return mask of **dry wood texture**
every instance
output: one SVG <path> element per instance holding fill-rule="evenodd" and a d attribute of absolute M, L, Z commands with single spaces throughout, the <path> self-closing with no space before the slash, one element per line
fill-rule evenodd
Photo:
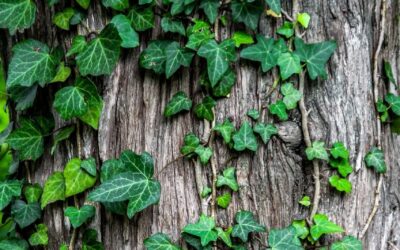
<path fill-rule="evenodd" d="M 322 140 L 330 144 L 341 139 L 351 150 L 351 161 L 356 171 L 349 176 L 353 186 L 352 193 L 344 196 L 333 191 L 327 182 L 330 172 L 326 165 L 321 164 L 321 198 L 319 211 L 328 215 L 336 223 L 343 226 L 350 235 L 357 235 L 365 223 L 374 203 L 374 191 L 379 177 L 364 166 L 363 157 L 373 144 L 376 130 L 372 77 L 372 60 L 379 36 L 380 0 L 302 0 L 299 11 L 311 13 L 311 26 L 303 38 L 310 43 L 335 38 L 339 46 L 328 66 L 328 81 L 306 81 L 305 104 L 310 113 L 309 122 L 312 140 Z M 96 82 L 102 91 L 105 103 L 99 130 L 95 131 L 81 124 L 83 156 L 95 156 L 99 162 L 118 156 L 121 151 L 128 148 L 138 152 L 146 151 L 154 155 L 156 172 L 180 155 L 179 148 L 186 133 L 191 131 L 203 136 L 206 124 L 194 118 L 193 114 L 187 113 L 168 120 L 161 115 L 166 103 L 175 92 L 182 90 L 189 94 L 196 102 L 203 96 L 197 81 L 199 74 L 204 68 L 203 62 L 195 61 L 191 70 L 185 69 L 168 81 L 138 67 L 139 53 L 146 47 L 148 40 L 160 37 L 160 28 L 158 24 L 153 31 L 141 34 L 141 47 L 131 50 L 123 50 L 122 56 L 112 76 L 96 78 Z M 299 111 L 292 111 L 290 122 L 278 123 L 279 135 L 266 146 L 262 146 L 256 154 L 242 154 L 230 163 L 236 167 L 240 191 L 233 196 L 233 203 L 225 210 L 217 209 L 218 224 L 226 226 L 233 222 L 235 212 L 242 208 L 252 210 L 267 228 L 287 226 L 293 219 L 306 217 L 309 211 L 296 203 L 304 194 L 313 196 L 312 163 L 305 160 Z M 201 212 L 202 203 L 198 195 L 193 162 L 181 158 L 158 176 L 162 186 L 162 193 L 160 202 L 135 216 L 132 220 L 111 214 L 99 207 L 91 226 L 97 229 L 106 249 L 144 249 L 143 239 L 157 232 L 169 233 L 175 241 L 179 238 L 180 230 L 188 223 L 196 220 Z M 384 125 L 382 135 L 382 146 L 385 151 L 389 170 L 383 181 L 381 205 L 363 241 L 365 249 L 400 249 L 400 137 L 390 133 L 390 129 Z M 238 126 L 248 109 L 262 107 L 279 97 L 277 91 L 265 100 L 277 72 L 262 74 L 257 65 L 241 60 L 236 63 L 238 80 L 229 99 L 219 100 L 216 110 L 217 122 L 230 116 Z M 0 42 L 2 56 L 9 62 L 12 44 L 28 37 L 40 40 L 54 46 L 59 45 L 67 50 L 73 32 L 58 31 L 50 21 L 55 12 L 70 4 L 70 0 L 49 9 L 44 0 L 38 0 L 38 13 L 35 25 L 31 29 L 12 37 L 2 29 Z M 399 22 L 400 0 L 388 0 L 386 31 L 381 56 L 393 64 L 395 78 L 400 76 L 400 27 Z M 74 141 L 61 145 L 53 158 L 47 151 L 44 157 L 31 165 L 33 180 L 42 184 L 53 171 L 63 169 L 65 163 L 78 152 Z M 49 227 L 50 236 L 49 249 L 57 249 L 60 244 L 69 241 L 72 231 L 68 222 L 63 216 L 63 207 L 60 202 L 45 208 L 44 221 Z M 90 9 L 86 24 L 93 31 L 102 29 L 109 15 L 95 0 Z M 52 108 L 50 104 L 55 92 L 60 86 L 56 84 L 40 91 L 36 114 Z M 227 159 L 234 156 L 219 139 L 214 145 L 217 168 L 222 170 Z M 258 32 L 271 36 L 280 23 L 270 18 L 262 18 Z M 234 30 L 243 29 L 239 24 L 221 28 L 221 37 L 226 39 Z M 203 184 L 210 185 L 211 167 L 202 167 Z M 283 7 L 290 15 L 292 8 L 290 1 L 283 1 Z M 259 243 L 253 240 L 248 249 L 261 249 Z M 53 111 L 58 127 L 66 124 Z M 262 117 L 263 121 L 273 121 L 264 110 Z M 388 90 L 381 78 L 381 95 Z M 87 33 L 83 28 L 76 32 Z M 265 241 L 267 233 L 260 236 Z M 81 206 L 85 198 L 80 196 Z"/>

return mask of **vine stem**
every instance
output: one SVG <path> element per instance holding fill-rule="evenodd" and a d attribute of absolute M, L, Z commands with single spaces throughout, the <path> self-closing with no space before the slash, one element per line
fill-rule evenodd
<path fill-rule="evenodd" d="M 160 171 L 154 175 L 156 176 L 154 177 L 157 177 L 164 171 L 172 164 L 181 159 L 185 157 L 185 155 L 181 155 L 172 160 L 162 167 Z"/>
<path fill-rule="evenodd" d="M 386 10 L 386 0 L 382 0 L 381 6 L 381 10 L 380 31 L 378 43 L 374 56 L 373 60 L 373 72 L 374 100 L 376 104 L 379 99 L 379 76 L 378 71 L 379 57 L 382 46 L 384 39 L 385 28 Z M 361 240 L 365 235 L 373 219 L 376 214 L 380 204 L 381 196 L 381 191 L 384 177 L 382 173 L 378 175 L 380 176 L 378 182 L 375 192 L 375 198 L 374 205 L 362 230 L 360 234 L 358 235 Z M 376 136 L 376 143 L 379 150 L 382 146 L 381 137 L 381 123 L 379 113 L 377 111 L 376 122 L 377 131 Z"/>

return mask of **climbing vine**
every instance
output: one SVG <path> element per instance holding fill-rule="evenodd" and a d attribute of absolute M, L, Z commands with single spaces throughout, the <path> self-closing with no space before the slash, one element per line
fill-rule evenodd
<path fill-rule="evenodd" d="M 0 249 L 25 249 L 48 244 L 48 228 L 41 221 L 43 210 L 50 209 L 49 204 L 74 199 L 74 206 L 66 206 L 64 213 L 73 229 L 72 239 L 59 249 L 75 249 L 78 229 L 84 229 L 81 245 L 83 249 L 104 249 L 94 229 L 87 228 L 87 224 L 96 214 L 96 204 L 100 204 L 108 211 L 131 219 L 139 212 L 160 201 L 162 185 L 156 178 L 168 167 L 173 167 L 175 159 L 155 174 L 152 156 L 145 152 L 139 154 L 126 149 L 118 158 L 103 161 L 100 168 L 94 157 L 82 158 L 81 126 L 88 126 L 97 131 L 104 104 L 95 81 L 96 77 L 112 74 L 122 53 L 140 45 L 140 33 L 155 28 L 159 16 L 162 33 L 174 34 L 150 41 L 140 54 L 139 64 L 143 68 L 168 79 L 174 77 L 183 68 L 189 68 L 196 73 L 204 97 L 196 104 L 187 93 L 180 91 L 174 94 L 165 107 L 163 115 L 169 119 L 186 112 L 192 114 L 204 123 L 204 135 L 189 133 L 182 139 L 180 159 L 195 162 L 199 198 L 208 204 L 200 216 L 182 228 L 182 239 L 194 249 L 215 249 L 220 248 L 245 249 L 248 241 L 257 241 L 261 247 L 275 250 L 321 248 L 320 241 L 323 235 L 346 232 L 343 228 L 318 211 L 320 193 L 319 170 L 323 163 L 337 171 L 329 179 L 329 183 L 338 193 L 351 194 L 352 184 L 347 177 L 353 172 L 349 151 L 343 142 L 311 141 L 304 99 L 305 78 L 313 79 L 327 79 L 326 65 L 338 46 L 335 40 L 307 43 L 302 37 L 312 23 L 310 14 L 298 12 L 298 1 L 294 1 L 293 17 L 281 8 L 280 0 L 161 0 L 101 0 L 102 5 L 114 14 L 102 30 L 91 30 L 85 23 L 87 10 L 91 5 L 91 0 L 74 0 L 72 4 L 54 15 L 52 21 L 58 29 L 68 31 L 78 26 L 81 34 L 75 36 L 66 53 L 59 47 L 52 47 L 42 41 L 27 39 L 18 42 L 12 48 L 12 56 L 7 66 L 0 57 L 0 144 Z M 306 195 L 298 202 L 311 210 L 308 218 L 296 219 L 284 228 L 267 228 L 259 222 L 252 211 L 239 210 L 227 229 L 218 224 L 216 209 L 227 209 L 234 193 L 241 189 L 236 179 L 236 168 L 227 161 L 222 172 L 218 173 L 214 154 L 215 140 L 221 140 L 228 149 L 239 153 L 245 151 L 256 152 L 278 134 L 278 128 L 272 123 L 264 122 L 262 114 L 266 109 L 276 120 L 287 121 L 295 108 L 301 111 L 306 158 L 313 164 L 315 187 L 313 199 Z M 269 94 L 275 92 L 280 98 L 273 103 L 266 103 L 262 107 L 247 110 L 247 117 L 240 125 L 229 117 L 217 122 L 216 117 L 218 101 L 229 96 L 237 81 L 235 63 L 239 60 L 251 61 L 264 72 L 272 71 L 279 72 Z M 77 148 L 76 156 L 69 160 L 63 170 L 53 172 L 42 185 L 31 181 L 30 163 L 40 158 L 47 150 L 45 146 L 51 141 L 50 154 L 57 154 L 58 145 L 67 140 L 75 141 Z M 7 29 L 11 36 L 35 24 L 37 9 L 35 2 L 31 0 L 0 0 L 0 28 Z M 32 116 L 28 110 L 34 106 L 38 92 L 57 83 L 61 87 L 54 95 L 53 107 L 57 116 L 69 122 L 67 126 L 57 128 L 52 115 Z M 380 123 L 391 123 L 393 132 L 400 131 L 400 96 L 389 93 L 376 103 Z M 149 236 L 143 243 L 148 250 L 177 250 L 182 248 L 161 231 Z M 387 170 L 381 145 L 377 143 L 365 157 L 365 165 L 381 175 Z M 261 18 L 282 19 L 282 25 L 277 29 L 274 38 L 255 33 Z M 361 241 L 355 236 L 347 235 L 340 240 L 328 243 L 330 249 L 362 250 Z M 220 31 L 230 20 L 246 28 L 233 33 L 231 37 L 223 38 Z M 201 182 L 198 169 L 211 170 L 211 186 Z M 388 82 L 396 84 L 390 63 L 384 62 L 384 69 Z M 19 166 L 25 166 L 25 178 L 17 179 L 15 174 Z M 10 101 L 17 114 L 11 123 L 8 105 Z M 268 231 L 268 240 L 264 243 L 258 236 Z M 47 0 L 48 7 L 58 4 L 59 0 Z M 192 67 L 194 60 L 205 62 L 202 66 Z M 21 236 L 22 231 L 31 233 L 28 239 Z M 78 197 L 86 197 L 84 204 L 80 204 Z"/>

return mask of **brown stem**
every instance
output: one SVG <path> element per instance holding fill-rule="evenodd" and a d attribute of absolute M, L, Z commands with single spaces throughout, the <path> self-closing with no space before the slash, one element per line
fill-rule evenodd
<path fill-rule="evenodd" d="M 177 157 L 168 163 L 164 166 L 163 166 L 159 172 L 155 174 L 155 178 L 156 178 L 165 170 L 172 164 L 181 159 L 185 157 L 185 155 L 181 155 Z"/>

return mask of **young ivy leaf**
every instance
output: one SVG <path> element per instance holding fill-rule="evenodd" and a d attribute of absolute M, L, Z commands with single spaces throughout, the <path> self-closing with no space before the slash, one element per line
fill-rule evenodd
<path fill-rule="evenodd" d="M 303 196 L 301 200 L 300 199 L 299 204 L 303 205 L 304 206 L 309 207 L 311 204 L 311 200 L 309 196 Z"/>
<path fill-rule="evenodd" d="M 225 193 L 222 195 L 217 197 L 217 205 L 222 208 L 224 208 L 224 209 L 228 207 L 231 201 L 231 197 L 232 198 L 230 193 Z"/>
<path fill-rule="evenodd" d="M 72 8 L 66 8 L 60 12 L 57 12 L 54 16 L 52 22 L 58 27 L 64 30 L 69 30 L 70 28 L 70 21 L 73 16 L 74 16 L 75 12 L 76 11 Z"/>
<path fill-rule="evenodd" d="M 246 114 L 248 115 L 246 116 L 248 116 L 254 120 L 257 120 L 260 116 L 260 114 L 258 110 L 254 109 L 249 109 Z"/>
<path fill-rule="evenodd" d="M 297 107 L 297 103 L 299 102 L 302 97 L 302 94 L 294 87 L 292 83 L 286 83 L 281 86 L 281 92 L 284 96 L 283 101 L 286 106 L 287 109 L 290 110 L 294 109 Z"/>
<path fill-rule="evenodd" d="M 257 133 L 261 138 L 264 144 L 267 144 L 271 137 L 272 136 L 276 134 L 278 134 L 278 130 L 275 125 L 271 124 L 257 123 L 254 127 L 253 129 L 255 133 Z"/>
<path fill-rule="evenodd" d="M 66 165 L 63 173 L 65 180 L 65 188 L 66 186 L 65 195 L 66 198 L 80 193 L 93 186 L 96 182 L 96 178 L 87 173 L 85 170 L 81 169 L 81 165 L 82 161 L 78 158 L 72 158 Z"/>
<path fill-rule="evenodd" d="M 308 160 L 319 159 L 328 161 L 329 160 L 329 156 L 328 153 L 325 148 L 325 143 L 321 141 L 314 141 L 311 147 L 306 148 L 306 152 L 307 158 Z"/>
<path fill-rule="evenodd" d="M 52 79 L 50 83 L 59 82 L 65 82 L 67 80 L 71 73 L 71 68 L 67 66 L 66 67 L 64 62 L 61 62 L 58 67 L 57 73 L 56 74 L 53 79 Z"/>
<path fill-rule="evenodd" d="M 333 250 L 363 250 L 361 241 L 356 238 L 352 236 L 346 236 L 340 241 L 335 242 L 332 244 L 330 249 Z"/>
<path fill-rule="evenodd" d="M 113 17 L 110 23 L 114 24 L 122 41 L 121 46 L 121 47 L 126 48 L 134 48 L 138 46 L 139 46 L 139 36 L 137 32 L 133 29 L 131 24 L 131 20 L 126 17 L 126 16 L 122 14 L 118 14 Z"/>
<path fill-rule="evenodd" d="M 188 156 L 192 155 L 200 144 L 200 140 L 194 133 L 190 133 L 186 135 L 185 136 L 184 140 L 184 144 L 181 148 L 180 151 L 183 155 Z"/>
<path fill-rule="evenodd" d="M 296 21 L 301 24 L 304 28 L 308 28 L 309 22 L 311 18 L 309 14 L 307 13 L 298 13 L 297 16 Z"/>
<path fill-rule="evenodd" d="M 217 180 L 217 184 L 216 182 L 217 187 L 227 186 L 235 192 L 239 190 L 239 186 L 236 179 L 235 171 L 236 171 L 234 167 L 228 167 L 223 171 L 223 175 L 218 175 Z"/>
<path fill-rule="evenodd" d="M 326 215 L 322 214 L 317 214 L 313 216 L 314 224 L 311 228 L 310 231 L 311 237 L 312 235 L 313 240 L 317 241 L 323 234 L 339 233 L 344 232 L 343 228 L 330 221 Z"/>
<path fill-rule="evenodd" d="M 88 9 L 88 8 L 90 4 L 91 0 L 76 0 L 77 3 L 84 9 Z"/>
<path fill-rule="evenodd" d="M 247 242 L 249 233 L 254 232 L 265 232 L 266 230 L 265 226 L 258 224 L 255 220 L 252 212 L 242 210 L 236 213 L 235 218 L 236 223 L 233 228 L 232 235 L 233 237 L 237 237 L 241 239 L 243 242 Z"/>
<path fill-rule="evenodd" d="M 197 223 L 191 224 L 189 224 L 183 228 L 183 232 L 199 237 L 201 240 L 201 245 L 204 246 L 208 245 L 208 243 L 212 241 L 216 241 L 218 237 L 218 234 L 215 228 L 215 223 L 214 218 L 206 216 L 207 215 L 202 214 L 199 219 Z"/>
<path fill-rule="evenodd" d="M 166 107 L 165 106 L 164 115 L 166 117 L 170 117 L 181 112 L 185 110 L 188 111 L 190 110 L 192 106 L 192 102 L 187 96 L 185 93 L 186 92 L 178 91 L 172 98 L 168 103 Z"/>
<path fill-rule="evenodd" d="M 390 93 L 385 96 L 385 101 L 389 104 L 391 109 L 396 115 L 400 116 L 400 96 L 397 96 L 391 93 Z"/>
<path fill-rule="evenodd" d="M 218 132 L 222 137 L 223 138 L 225 143 L 229 144 L 231 141 L 233 132 L 235 131 L 235 127 L 234 126 L 229 119 L 225 119 L 223 123 L 217 123 L 213 129 L 213 130 Z"/>
<path fill-rule="evenodd" d="M 281 0 L 265 0 L 265 1 L 272 11 L 279 15 L 280 15 L 281 11 Z"/>
<path fill-rule="evenodd" d="M 95 177 L 96 177 L 97 171 L 96 166 L 96 162 L 94 158 L 92 157 L 89 158 L 81 161 L 81 163 L 80 167 L 92 176 Z"/>
<path fill-rule="evenodd" d="M 186 34 L 185 28 L 182 22 L 180 21 L 174 20 L 170 17 L 163 17 L 161 20 L 161 27 L 164 32 L 168 32 L 182 34 L 180 35 L 185 36 Z"/>
<path fill-rule="evenodd" d="M 154 15 L 153 11 L 151 7 L 144 9 L 143 9 L 136 7 L 132 7 L 134 8 L 131 8 L 128 14 L 128 17 L 131 21 L 132 25 L 136 31 L 145 31 L 154 27 Z"/>
<path fill-rule="evenodd" d="M 282 26 L 281 26 L 278 28 L 276 33 L 281 35 L 287 38 L 288 39 L 294 35 L 294 30 L 293 23 L 285 21 Z"/>
<path fill-rule="evenodd" d="M 2 0 L 0 3 L 0 28 L 8 28 L 11 35 L 14 35 L 18 29 L 25 29 L 30 27 L 34 23 L 36 15 L 36 5 L 34 1 L 30 0 Z"/>
<path fill-rule="evenodd" d="M 106 7 L 110 7 L 118 11 L 122 11 L 128 8 L 129 6 L 129 0 L 102 0 L 102 4 Z"/>
<path fill-rule="evenodd" d="M 96 76 L 103 75 L 108 75 L 112 73 L 119 57 L 120 53 L 121 38 L 115 25 L 110 23 L 102 30 L 98 37 L 90 41 L 86 47 L 76 56 L 76 59 L 79 71 L 83 76 L 90 75 Z"/>
<path fill-rule="evenodd" d="M 0 210 L 2 210 L 12 201 L 13 197 L 18 197 L 21 195 L 22 183 L 21 181 L 17 180 L 6 180 L 1 182 L 0 183 Z"/>
<path fill-rule="evenodd" d="M 334 168 L 337 168 L 338 171 L 342 177 L 347 177 L 353 170 L 352 166 L 351 166 L 348 158 L 339 158 L 337 159 L 331 158 L 329 161 L 330 166 Z"/>
<path fill-rule="evenodd" d="M 54 172 L 53 174 L 49 176 L 44 185 L 43 193 L 41 197 L 41 208 L 43 209 L 46 205 L 59 200 L 64 200 L 65 198 L 65 181 L 64 176 L 62 172 Z"/>
<path fill-rule="evenodd" d="M 212 191 L 212 189 L 210 187 L 206 186 L 206 188 L 205 186 L 201 192 L 201 196 L 202 198 L 206 198 Z"/>
<path fill-rule="evenodd" d="M 232 39 L 235 43 L 235 45 L 237 48 L 241 46 L 241 45 L 248 44 L 253 44 L 254 42 L 253 37 L 250 35 L 242 31 L 237 31 L 232 35 Z"/>
<path fill-rule="evenodd" d="M 79 87 L 80 92 L 84 94 L 85 101 L 88 107 L 87 112 L 79 117 L 80 120 L 89 125 L 93 128 L 97 130 L 99 125 L 100 118 L 103 107 L 103 102 L 102 98 L 98 92 L 96 85 L 90 80 L 87 78 L 80 77 L 76 80 L 75 85 L 78 89 Z"/>
<path fill-rule="evenodd" d="M 260 0 L 250 1 L 232 0 L 230 7 L 231 7 L 233 19 L 234 22 L 240 22 L 244 23 L 247 27 L 253 30 L 257 30 L 259 20 L 261 15 L 263 11 L 263 5 Z"/>
<path fill-rule="evenodd" d="M 85 37 L 81 35 L 78 35 L 73 38 L 72 43 L 70 48 L 66 54 L 67 58 L 68 57 L 72 55 L 77 54 L 81 52 L 86 48 L 87 44 L 86 39 Z"/>
<path fill-rule="evenodd" d="M 297 237 L 304 240 L 305 239 L 306 239 L 309 234 L 309 231 L 308 226 L 305 219 L 301 220 L 294 220 L 291 225 L 292 226 L 295 228 Z"/>
<path fill-rule="evenodd" d="M 239 131 L 235 132 L 233 136 L 234 148 L 236 151 L 242 151 L 246 149 L 250 150 L 255 152 L 256 151 L 258 147 L 257 140 L 254 134 L 251 126 L 249 122 L 245 121 L 242 125 Z"/>
<path fill-rule="evenodd" d="M 289 52 L 285 52 L 287 53 L 282 53 L 279 57 L 277 63 L 279 65 L 280 71 L 280 75 L 283 81 L 287 79 L 294 74 L 298 74 L 301 72 L 300 57 L 296 54 Z"/>
<path fill-rule="evenodd" d="M 309 44 L 305 44 L 303 40 L 299 38 L 295 38 L 295 47 L 296 49 L 294 53 L 299 57 L 301 61 L 306 63 L 307 67 L 308 73 L 311 79 L 314 80 L 319 76 L 326 80 L 327 74 L 325 70 L 325 66 L 327 62 L 335 50 L 337 46 L 336 41 L 329 41 L 317 43 Z"/>
<path fill-rule="evenodd" d="M 351 182 L 344 178 L 340 178 L 339 176 L 335 175 L 334 175 L 329 178 L 329 182 L 331 186 L 337 188 L 335 189 L 341 192 L 350 193 L 351 193 L 352 187 L 352 186 Z"/>
<path fill-rule="evenodd" d="M 213 153 L 211 148 L 202 146 L 203 145 L 199 145 L 195 150 L 195 153 L 199 156 L 200 160 L 200 162 L 204 165 L 206 165 L 212 156 Z"/>
<path fill-rule="evenodd" d="M 278 250 L 300 250 L 304 249 L 297 235 L 296 228 L 292 226 L 291 226 L 281 229 L 272 229 L 268 237 L 268 243 L 271 248 L 271 249 Z"/>
<path fill-rule="evenodd" d="M 172 243 L 169 237 L 166 235 L 162 233 L 157 233 L 146 239 L 144 240 L 144 244 L 147 250 L 180 250 L 180 248 Z"/>
<path fill-rule="evenodd" d="M 30 203 L 26 204 L 24 201 L 20 200 L 16 200 L 12 206 L 11 207 L 11 214 L 19 226 L 20 228 L 24 228 L 30 225 L 35 222 L 35 221 L 41 217 L 41 209 L 39 203 L 37 202 Z"/>
<path fill-rule="evenodd" d="M 41 186 L 37 183 L 33 184 L 32 184 L 25 186 L 23 191 L 24 195 L 25 198 L 28 203 L 38 202 L 42 194 L 43 190 Z"/>
<path fill-rule="evenodd" d="M 218 0 L 202 0 L 199 6 L 200 9 L 204 9 L 203 10 L 206 15 L 208 19 L 211 24 L 215 24 L 214 23 L 218 15 L 218 10 L 220 6 L 220 1 Z"/>
<path fill-rule="evenodd" d="M 209 121 L 213 121 L 214 119 L 214 114 L 213 109 L 217 103 L 216 102 L 214 99 L 208 96 L 206 96 L 202 101 L 202 102 L 198 104 L 194 107 L 194 111 L 198 119 L 205 119 Z"/>
<path fill-rule="evenodd" d="M 349 157 L 349 152 L 342 142 L 337 142 L 333 144 L 330 152 L 333 158 L 337 159 L 338 158 L 348 159 Z"/>
<path fill-rule="evenodd" d="M 87 221 L 95 215 L 95 207 L 90 205 L 85 205 L 80 208 L 72 207 L 68 207 L 64 210 L 64 214 L 68 217 L 73 228 L 77 228 Z"/>
<path fill-rule="evenodd" d="M 228 247 L 232 248 L 233 246 L 232 241 L 230 236 L 232 232 L 232 227 L 227 228 L 225 231 L 222 228 L 218 227 L 215 229 L 217 230 L 219 239 L 221 239 Z M 236 249 L 235 247 L 234 249 Z"/>
<path fill-rule="evenodd" d="M 33 246 L 44 245 L 42 246 L 48 245 L 48 229 L 46 225 L 44 224 L 38 224 L 36 227 L 36 232 L 33 233 L 29 238 L 29 243 L 32 247 Z"/>
<path fill-rule="evenodd" d="M 180 47 L 179 43 L 174 41 L 169 44 L 165 49 L 166 62 L 165 63 L 165 72 L 167 79 L 171 77 L 181 66 L 188 67 L 189 67 L 191 62 L 194 55 L 193 53 L 184 48 Z"/>
<path fill-rule="evenodd" d="M 278 100 L 276 103 L 272 104 L 268 107 L 270 113 L 278 116 L 279 119 L 284 121 L 288 119 L 288 115 L 286 110 L 286 106 L 284 102 L 282 100 Z"/>
<path fill-rule="evenodd" d="M 165 72 L 165 61 L 166 63 L 165 49 L 170 43 L 169 41 L 153 40 L 155 41 L 150 41 L 150 42 L 147 48 L 141 53 L 140 58 L 140 66 L 146 69 L 154 70 L 153 71 L 158 74 L 161 74 Z"/>
<path fill-rule="evenodd" d="M 364 159 L 366 163 L 367 167 L 372 168 L 378 173 L 385 173 L 386 171 L 386 165 L 384 156 L 383 151 L 375 147 L 373 147 L 367 154 Z"/>
<path fill-rule="evenodd" d="M 84 98 L 84 95 L 77 86 L 67 86 L 57 91 L 53 105 L 53 106 L 63 119 L 67 120 L 84 114 L 87 112 L 88 108 Z"/>

